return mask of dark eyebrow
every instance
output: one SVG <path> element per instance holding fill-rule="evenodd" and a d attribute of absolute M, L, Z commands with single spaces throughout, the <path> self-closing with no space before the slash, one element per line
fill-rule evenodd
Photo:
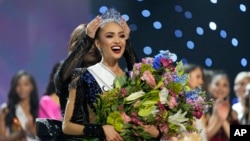
<path fill-rule="evenodd" d="M 113 32 L 107 32 L 104 34 L 116 34 Z M 124 34 L 124 31 L 120 31 L 120 32 L 117 33 L 119 34 Z"/>

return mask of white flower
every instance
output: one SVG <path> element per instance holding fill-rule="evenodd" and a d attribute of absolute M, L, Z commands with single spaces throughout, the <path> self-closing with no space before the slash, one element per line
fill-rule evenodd
<path fill-rule="evenodd" d="M 131 94 L 127 97 L 126 96 L 125 101 L 132 101 L 137 99 L 143 96 L 144 94 L 145 96 L 145 92 L 143 90 L 139 90 L 141 91 L 135 92 Z"/>
<path fill-rule="evenodd" d="M 186 131 L 186 127 L 183 125 L 183 121 L 184 122 L 188 121 L 188 118 L 185 118 L 186 113 L 187 114 L 186 110 L 185 112 L 181 114 L 182 111 L 180 109 L 177 113 L 168 117 L 168 122 L 176 125 L 180 126 L 180 127 L 182 131 Z"/>
<path fill-rule="evenodd" d="M 155 116 L 159 111 L 157 108 L 157 106 L 153 106 L 153 111 L 152 109 L 151 114 Z"/>
<path fill-rule="evenodd" d="M 167 102 L 167 97 L 169 93 L 168 89 L 165 88 L 165 87 L 159 92 L 159 96 L 161 104 L 166 104 Z"/>

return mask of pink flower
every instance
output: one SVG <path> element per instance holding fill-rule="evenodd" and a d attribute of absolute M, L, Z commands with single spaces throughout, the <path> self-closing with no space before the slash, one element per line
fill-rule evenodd
<path fill-rule="evenodd" d="M 149 86 L 154 87 L 156 84 L 155 80 L 153 76 L 150 71 L 145 71 L 142 76 L 141 78 L 143 81 L 147 81 L 146 82 Z"/>
<path fill-rule="evenodd" d="M 121 88 L 122 96 L 123 97 L 125 97 L 127 94 L 127 92 L 125 88 Z"/>
<path fill-rule="evenodd" d="M 160 131 L 163 133 L 167 133 L 169 129 L 168 124 L 164 123 L 161 127 L 160 125 Z"/>
<path fill-rule="evenodd" d="M 122 116 L 123 120 L 127 123 L 131 121 L 132 119 L 124 112 L 122 112 Z"/>
<path fill-rule="evenodd" d="M 168 67 L 170 63 L 169 62 L 169 61 L 164 58 L 160 58 L 162 59 L 160 60 L 162 64 L 164 67 Z"/>
<path fill-rule="evenodd" d="M 134 72 L 132 71 L 130 71 L 129 74 L 130 79 L 133 79 Z"/>
<path fill-rule="evenodd" d="M 133 112 L 132 111 L 131 116 L 136 117 L 139 115 L 135 112 Z"/>
<path fill-rule="evenodd" d="M 201 111 L 196 111 L 198 112 L 193 112 L 193 115 L 198 119 L 200 119 L 203 114 Z"/>
<path fill-rule="evenodd" d="M 152 64 L 153 62 L 153 58 L 149 57 L 145 57 L 147 58 L 143 58 L 142 61 L 144 64 Z"/>
<path fill-rule="evenodd" d="M 172 96 L 171 96 L 169 100 L 169 101 L 168 105 L 170 109 L 172 109 L 176 106 L 178 105 L 176 101 L 176 98 Z"/>
<path fill-rule="evenodd" d="M 132 117 L 132 121 L 133 123 L 138 124 L 139 120 L 138 121 L 137 117 Z"/>

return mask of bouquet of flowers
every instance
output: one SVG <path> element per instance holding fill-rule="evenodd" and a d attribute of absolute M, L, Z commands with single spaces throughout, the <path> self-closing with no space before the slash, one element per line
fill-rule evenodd
<path fill-rule="evenodd" d="M 167 50 L 165 51 L 160 51 L 154 58 L 150 57 L 143 58 L 141 62 L 134 65 L 133 70 L 129 73 L 129 77 L 116 77 L 114 84 L 114 88 L 107 92 L 99 96 L 95 105 L 96 106 L 97 122 L 101 124 L 109 124 L 114 126 L 115 128 L 126 141 L 149 140 L 152 138 L 149 133 L 145 132 L 141 124 L 157 126 L 163 134 L 167 134 L 173 136 L 185 131 L 196 132 L 197 130 L 192 122 L 197 118 L 199 119 L 211 103 L 212 102 L 205 99 L 205 92 L 199 87 L 191 90 L 187 85 L 187 81 L 190 75 L 184 73 L 183 65 L 182 61 L 174 63 L 171 58 L 173 54 Z"/>

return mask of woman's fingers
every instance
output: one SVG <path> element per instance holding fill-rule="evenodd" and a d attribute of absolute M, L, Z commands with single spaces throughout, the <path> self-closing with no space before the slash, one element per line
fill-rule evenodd
<path fill-rule="evenodd" d="M 91 22 L 87 24 L 87 28 L 86 31 L 88 33 L 86 33 L 89 37 L 94 38 L 96 30 L 98 29 L 100 25 L 102 20 L 100 16 L 97 16 L 96 18 L 91 21 Z"/>
<path fill-rule="evenodd" d="M 129 38 L 130 33 L 130 29 L 125 20 L 125 19 L 122 18 L 121 25 L 123 29 L 127 39 Z"/>

